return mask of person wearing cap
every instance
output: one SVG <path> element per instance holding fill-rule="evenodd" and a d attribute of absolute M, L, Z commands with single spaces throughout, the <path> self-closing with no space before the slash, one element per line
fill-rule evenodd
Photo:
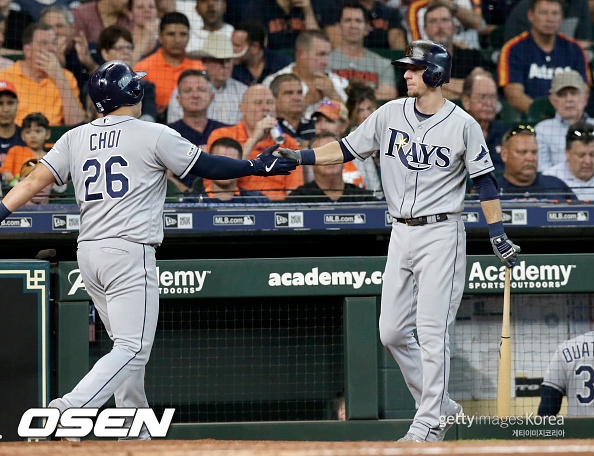
<path fill-rule="evenodd" d="M 319 104 L 312 114 L 311 116 L 315 123 L 315 133 L 330 132 L 341 138 L 344 136 L 348 127 L 349 119 L 348 111 L 345 105 L 341 102 L 337 100 L 328 100 Z"/>
<path fill-rule="evenodd" d="M 247 89 L 246 85 L 232 78 L 233 59 L 242 55 L 245 51 L 235 53 L 230 39 L 224 35 L 216 33 L 208 36 L 201 51 L 197 52 L 214 88 L 215 97 L 208 109 L 207 116 L 212 119 L 229 125 L 233 125 L 239 122 L 242 118 L 239 108 L 243 95 Z M 180 91 L 176 88 L 169 99 L 169 106 L 167 114 L 167 123 L 175 122 L 183 117 L 183 111 L 177 98 Z"/>
<path fill-rule="evenodd" d="M 571 125 L 567 131 L 565 153 L 566 157 L 565 161 L 554 166 L 546 171 L 545 175 L 554 176 L 564 181 L 573 191 L 579 199 L 594 202 L 594 126 L 590 123 L 580 121 Z"/>
<path fill-rule="evenodd" d="M 507 100 L 513 108 L 520 112 L 527 112 L 535 98 L 549 96 L 552 80 L 556 74 L 575 69 L 590 86 L 592 82 L 587 57 L 582 47 L 576 42 L 559 33 L 563 16 L 563 0 L 531 0 L 528 12 L 528 19 L 531 25 L 530 31 L 524 32 L 508 41 L 502 47 L 499 59 L 498 68 L 499 86 L 504 88 L 504 92 Z"/>
<path fill-rule="evenodd" d="M 46 116 L 51 126 L 64 125 L 75 125 L 83 121 L 85 113 L 79 98 L 80 93 L 75 76 L 69 71 L 61 67 L 57 54 L 57 48 L 58 38 L 52 27 L 43 23 L 32 23 L 22 33 L 24 59 L 18 61 L 12 66 L 0 72 L 0 79 L 12 82 L 18 91 L 19 97 L 19 104 L 15 123 L 20 124 L 27 115 L 34 112 L 39 112 Z"/>
<path fill-rule="evenodd" d="M 535 127 L 539 149 L 539 171 L 546 172 L 551 168 L 565 162 L 566 135 L 571 124 L 580 121 L 594 123 L 585 111 L 589 96 L 589 89 L 582 77 L 577 71 L 571 70 L 555 76 L 552 81 L 551 92 L 548 98 L 555 109 L 555 114 L 554 118 L 541 121 Z"/>
<path fill-rule="evenodd" d="M 189 59 L 186 54 L 186 48 L 189 38 L 190 25 L 186 16 L 177 12 L 164 14 L 159 25 L 159 40 L 162 46 L 154 53 L 139 61 L 134 67 L 134 71 L 145 71 L 149 74 L 145 78 L 155 84 L 157 108 L 158 114 L 162 114 L 167 107 L 171 96 L 176 87 L 179 76 L 186 70 L 191 69 L 204 70 L 202 61 Z"/>
<path fill-rule="evenodd" d="M 570 188 L 561 179 L 551 176 L 547 176 L 537 172 L 538 164 L 538 145 L 534 129 L 529 125 L 519 125 L 505 133 L 503 139 L 501 153 L 501 157 L 505 165 L 504 174 L 497 179 L 501 200 L 522 200 L 526 201 L 537 200 L 552 200 L 561 201 L 578 199 Z"/>
<path fill-rule="evenodd" d="M 18 107 L 18 100 L 16 88 L 11 82 L 0 80 L 0 167 L 2 166 L 6 158 L 9 149 L 14 146 L 26 146 L 21 137 L 21 127 L 15 123 L 15 119 Z"/>
<path fill-rule="evenodd" d="M 249 87 L 245 92 L 239 108 L 243 116 L 242 120 L 235 125 L 214 130 L 208 138 L 208 153 L 216 140 L 223 137 L 228 137 L 236 140 L 243 146 L 243 159 L 250 159 L 255 158 L 267 148 L 275 144 L 275 140 L 271 137 L 271 129 L 277 126 L 276 110 L 274 97 L 270 89 L 260 84 L 256 84 Z M 238 181 L 239 186 L 248 190 L 259 190 L 272 200 L 284 199 L 291 190 L 303 184 L 303 173 L 296 171 L 288 175 L 274 176 L 263 179 L 257 177 L 253 179 L 241 177 Z M 284 134 L 282 140 L 281 147 L 298 148 L 297 142 L 288 134 Z"/>

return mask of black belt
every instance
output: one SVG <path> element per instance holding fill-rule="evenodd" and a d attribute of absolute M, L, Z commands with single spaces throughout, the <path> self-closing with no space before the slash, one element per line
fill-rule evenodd
<path fill-rule="evenodd" d="M 413 218 L 397 218 L 395 219 L 398 223 L 402 223 L 411 226 L 420 226 L 428 224 L 436 223 L 448 220 L 447 214 L 444 213 L 430 216 L 424 216 Z"/>

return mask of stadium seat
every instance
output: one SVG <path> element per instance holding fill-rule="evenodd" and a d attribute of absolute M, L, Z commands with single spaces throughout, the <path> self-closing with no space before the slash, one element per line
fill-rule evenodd
<path fill-rule="evenodd" d="M 525 121 L 525 115 L 517 111 L 511 106 L 507 100 L 500 98 L 501 109 L 499 111 L 496 116 L 496 120 L 509 125 L 514 125 Z"/>
<path fill-rule="evenodd" d="M 555 110 L 547 97 L 537 97 L 532 103 L 527 114 L 527 121 L 532 124 L 535 124 L 541 121 L 555 116 Z"/>

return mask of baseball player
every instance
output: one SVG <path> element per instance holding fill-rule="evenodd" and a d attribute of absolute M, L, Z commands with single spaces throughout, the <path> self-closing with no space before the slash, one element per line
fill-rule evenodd
<path fill-rule="evenodd" d="M 465 231 L 461 216 L 465 192 L 466 172 L 470 174 L 477 188 L 495 254 L 509 267 L 513 266 L 520 248 L 510 241 L 504 233 L 501 210 L 495 182 L 491 172 L 494 168 L 480 126 L 471 116 L 442 96 L 441 86 L 450 80 L 451 56 L 445 47 L 432 41 L 420 40 L 408 44 L 404 57 L 391 63 L 404 66 L 409 98 L 394 100 L 382 106 L 345 138 L 314 149 L 296 151 L 281 149 L 273 154 L 296 159 L 301 164 L 333 164 L 358 159 L 363 161 L 379 149 L 382 182 L 393 223 L 383 286 L 379 327 L 381 340 L 397 361 L 418 408 L 409 431 L 400 441 L 442 441 L 448 428 L 440 426 L 440 416 L 462 413 L 461 406 L 449 398 L 447 390 L 450 370 L 448 327 L 454 320 L 463 293 L 465 276 Z M 418 344 L 413 335 L 415 325 L 418 333 Z"/>
<path fill-rule="evenodd" d="M 558 347 L 551 360 L 541 386 L 541 400 L 538 411 L 539 416 L 557 415 L 561 407 L 563 395 L 568 397 L 568 416 L 594 416 L 594 331 L 590 331 L 573 339 L 562 342 Z"/>
<path fill-rule="evenodd" d="M 71 407 L 99 408 L 114 394 L 117 407 L 148 407 L 144 386 L 145 365 L 149 358 L 157 324 L 159 295 L 156 268 L 155 249 L 163 241 L 163 211 L 168 169 L 183 178 L 190 172 L 208 179 L 227 179 L 256 174 L 266 176 L 288 173 L 298 165 L 295 161 L 271 156 L 272 146 L 254 160 L 237 160 L 222 156 L 207 155 L 168 126 L 137 120 L 142 110 L 143 89 L 139 81 L 146 73 L 135 73 L 124 61 L 112 61 L 104 64 L 94 72 L 89 81 L 89 94 L 100 116 L 92 122 L 69 131 L 61 137 L 32 173 L 11 191 L 0 204 L 0 221 L 30 199 L 48 184 L 56 182 L 61 185 L 72 179 L 81 217 L 77 256 L 82 278 L 110 337 L 114 342 L 112 350 L 98 361 L 72 392 L 50 402 L 49 406 L 57 408 L 62 412 Z M 145 427 L 137 439 L 144 440 L 151 439 Z"/>

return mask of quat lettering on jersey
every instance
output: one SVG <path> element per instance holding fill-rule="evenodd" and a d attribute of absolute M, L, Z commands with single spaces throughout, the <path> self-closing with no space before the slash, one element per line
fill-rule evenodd
<path fill-rule="evenodd" d="M 287 287 L 294 286 L 324 286 L 351 285 L 354 289 L 358 289 L 365 285 L 381 285 L 383 278 L 383 271 L 375 271 L 371 272 L 370 276 L 367 276 L 367 271 L 347 271 L 321 272 L 317 267 L 306 273 L 298 272 L 270 273 L 268 284 L 270 287 L 283 286 Z"/>
<path fill-rule="evenodd" d="M 98 134 L 94 133 L 90 135 L 90 151 L 94 151 L 100 149 L 113 148 L 118 146 L 121 133 L 121 130 L 109 130 L 111 131 L 102 132 Z"/>
<path fill-rule="evenodd" d="M 568 283 L 572 269 L 578 266 L 574 265 L 526 265 L 526 261 L 522 261 L 511 270 L 513 280 L 511 284 L 512 288 L 560 288 Z M 498 267 L 494 266 L 488 266 L 484 267 L 477 261 L 472 264 L 468 280 L 468 289 L 496 289 L 504 287 L 505 266 Z"/>
<path fill-rule="evenodd" d="M 570 347 L 567 347 L 562 350 L 562 354 L 566 362 L 569 363 L 586 357 L 590 358 L 594 357 L 594 341 L 589 342 L 583 342 L 583 344 L 575 344 Z"/>
<path fill-rule="evenodd" d="M 451 149 L 445 146 L 437 145 L 430 145 L 413 141 L 411 143 L 409 134 L 404 131 L 390 128 L 391 134 L 388 147 L 384 155 L 394 158 L 397 156 L 405 167 L 413 171 L 425 171 L 430 169 L 434 166 L 444 169 L 449 168 L 451 161 L 450 162 Z M 435 154 L 435 159 L 431 160 Z"/>

